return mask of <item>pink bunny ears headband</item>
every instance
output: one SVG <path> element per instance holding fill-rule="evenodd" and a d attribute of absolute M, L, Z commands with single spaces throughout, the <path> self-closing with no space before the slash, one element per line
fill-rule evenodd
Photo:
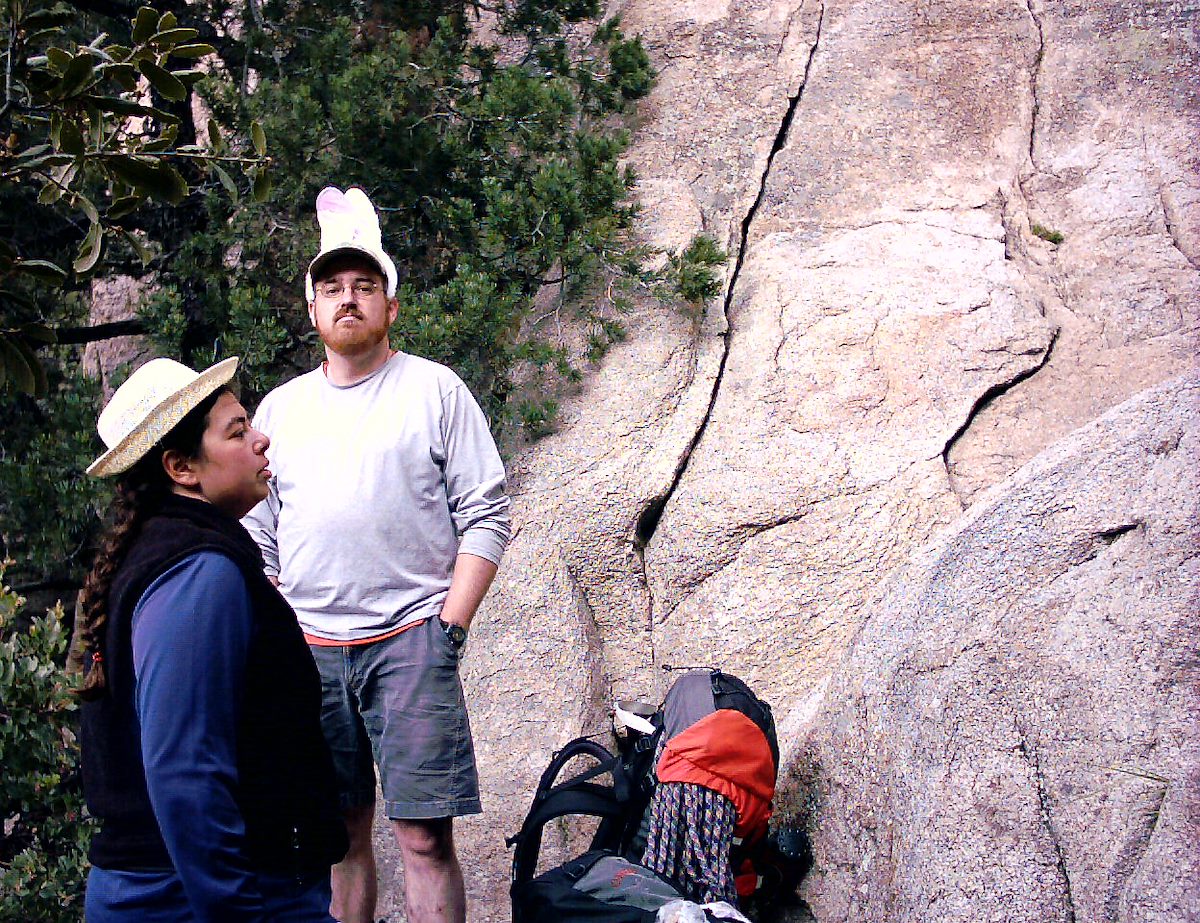
<path fill-rule="evenodd" d="M 395 297 L 397 274 L 393 261 L 383 250 L 378 216 L 366 193 L 355 186 L 343 192 L 335 187 L 325 187 L 317 197 L 316 204 L 318 221 L 321 231 L 321 244 L 319 254 L 311 261 L 305 280 L 307 301 L 311 303 L 315 298 L 313 279 L 327 261 L 337 255 L 352 253 L 364 256 L 377 265 L 386 280 L 386 293 L 389 298 Z"/>

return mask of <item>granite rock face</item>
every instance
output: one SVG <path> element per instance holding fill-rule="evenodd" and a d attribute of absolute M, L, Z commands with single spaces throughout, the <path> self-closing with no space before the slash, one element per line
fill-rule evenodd
<path fill-rule="evenodd" d="M 793 765 L 791 781 L 812 800 L 817 869 L 804 888 L 818 921 L 851 921 L 1184 921 L 1200 913 L 1200 787 L 1200 467 L 1200 378 L 1190 377 L 1152 388 L 1040 454 L 1003 485 L 986 492 L 963 519 L 892 574 L 828 691 L 809 746 Z"/>
<path fill-rule="evenodd" d="M 639 115 L 630 160 L 639 172 L 647 241 L 676 249 L 704 230 L 730 251 L 725 294 L 698 317 L 647 300 L 628 321 L 629 335 L 564 406 L 559 431 L 511 460 L 516 535 L 463 662 L 488 813 L 459 826 L 474 920 L 507 920 L 507 858 L 500 837 L 514 830 L 549 754 L 576 733 L 604 731 L 613 697 L 659 697 L 669 681 L 662 665 L 718 665 L 741 675 L 776 706 L 789 782 L 780 811 L 802 816 L 805 792 L 856 792 L 818 816 L 869 814 L 879 829 L 917 830 L 919 806 L 884 799 L 860 784 L 871 750 L 807 763 L 808 745 L 841 721 L 830 689 L 851 689 L 864 623 L 885 638 L 891 630 L 881 600 L 923 593 L 919 563 L 951 540 L 968 545 L 983 508 L 1019 518 L 988 527 L 1023 548 L 1075 547 L 1087 528 L 1118 531 L 1111 544 L 1099 541 L 1093 569 L 1157 538 L 1150 510 L 1124 504 L 1151 458 L 1137 452 L 1137 412 L 1105 417 L 1115 454 L 1093 464 L 1094 503 L 1113 498 L 1111 524 L 1059 511 L 1025 538 L 1020 511 L 1054 495 L 1021 479 L 1089 436 L 1071 435 L 1137 394 L 1177 378 L 1195 364 L 1200 322 L 1199 4 L 1102 0 L 1049 5 L 1037 0 L 690 0 L 675 5 L 632 0 L 614 5 L 629 32 L 640 32 L 661 78 Z M 1139 583 L 1133 557 L 1106 587 L 1089 584 L 1090 612 L 1045 607 L 1039 644 L 1013 628 L 994 656 L 1030 683 L 1043 676 L 1043 712 L 963 711 L 979 738 L 994 737 L 1007 756 L 930 766 L 892 762 L 931 811 L 941 787 L 960 798 L 995 788 L 993 817 L 936 825 L 938 845 L 963 859 L 1001 855 L 1013 879 L 965 866 L 928 876 L 928 901 L 878 870 L 856 871 L 880 846 L 855 831 L 823 842 L 811 896 L 818 920 L 853 919 L 861 906 L 882 919 L 939 920 L 978 906 L 977 919 L 1005 919 L 987 895 L 1030 891 L 1022 919 L 1059 919 L 1158 919 L 1104 868 L 1172 895 L 1157 858 L 1167 827 L 1200 839 L 1196 810 L 1178 801 L 1195 781 L 1195 759 L 1144 760 L 1138 743 L 1112 757 L 1171 781 L 1146 859 L 1128 842 L 1128 811 L 1103 815 L 1111 836 L 1076 836 L 1056 800 L 1074 797 L 1067 762 L 1101 752 L 1083 740 L 1056 742 L 1054 727 L 1087 727 L 1075 690 L 1109 688 L 1118 677 L 1089 645 L 1102 650 L 1118 621 L 1124 644 L 1148 651 L 1168 644 L 1152 620 L 1158 605 L 1184 591 Z M 1131 741 L 1169 740 L 1191 718 L 1149 672 L 1092 698 L 1120 705 L 1111 732 Z M 1003 594 L 1049 593 L 1031 557 L 994 577 L 964 581 L 960 609 L 998 613 Z M 1135 811 L 1153 805 L 1153 782 L 1117 770 L 1092 786 Z M 920 722 L 899 710 L 855 719 L 897 748 Z M 930 747 L 955 730 L 956 714 L 924 706 Z M 1062 660 L 1090 680 L 1070 683 L 1040 660 L 1050 639 L 1062 644 Z M 1159 490 L 1162 521 L 1179 522 L 1193 498 Z M 1006 703 L 985 672 L 957 695 Z M 1182 439 L 1157 465 L 1197 462 L 1194 442 Z M 910 642 L 914 653 L 955 643 L 934 630 Z M 1076 873 L 1101 897 L 1062 887 Z M 1130 532 L 1126 509 L 1145 513 Z M 1138 407 L 1166 399 L 1151 389 Z"/>
<path fill-rule="evenodd" d="M 1057 245 L 1028 234 L 1014 236 L 1010 250 L 1059 332 L 1052 355 L 1038 375 L 1015 385 L 982 410 L 947 456 L 955 489 L 964 500 L 1012 471 L 1045 446 L 1134 393 L 1188 368 L 1196 356 L 1200 271 L 1200 152 L 1194 140 L 1200 123 L 1196 4 L 1076 3 L 1031 6 L 1041 51 L 1034 75 L 1035 106 L 1027 160 L 1007 212 L 1006 226 L 1028 222 L 1065 239 Z"/>
<path fill-rule="evenodd" d="M 85 347 L 82 360 L 83 370 L 100 381 L 103 397 L 106 402 L 115 390 L 111 377 L 113 371 L 127 363 L 132 367 L 152 358 L 153 354 L 144 336 L 123 336 L 91 343 Z M 130 320 L 136 316 L 136 305 L 146 294 L 146 285 L 129 276 L 111 276 L 94 280 L 91 285 L 89 324 L 95 325 Z"/>
<path fill-rule="evenodd" d="M 644 557 L 659 514 L 710 410 L 726 351 L 727 325 L 721 299 L 700 317 L 646 299 L 625 322 L 631 333 L 560 412 L 560 429 L 511 462 L 515 536 L 493 591 L 477 622 L 463 668 L 485 796 L 485 816 L 461 823 L 473 920 L 507 920 L 507 859 L 501 835 L 514 832 L 550 754 L 574 735 L 606 729 L 613 696 L 658 697 L 664 689 Z M 621 11 L 626 30 L 640 33 L 660 73 L 659 85 L 643 110 L 631 161 L 639 172 L 647 240 L 662 248 L 681 248 L 697 233 L 707 232 L 735 255 L 809 53 L 817 10 L 753 1 L 740 4 L 627 5 Z"/>

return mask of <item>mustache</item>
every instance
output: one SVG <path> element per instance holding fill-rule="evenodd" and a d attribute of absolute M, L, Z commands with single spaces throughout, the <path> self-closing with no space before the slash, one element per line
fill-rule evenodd
<path fill-rule="evenodd" d="M 356 307 L 348 306 L 338 310 L 334 318 L 334 322 L 346 316 L 353 316 L 359 319 L 363 319 L 363 315 Z"/>

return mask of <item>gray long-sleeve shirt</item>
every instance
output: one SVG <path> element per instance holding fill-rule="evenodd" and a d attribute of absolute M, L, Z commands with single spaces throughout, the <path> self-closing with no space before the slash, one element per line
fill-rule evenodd
<path fill-rule="evenodd" d="M 267 454 L 273 476 L 269 495 L 242 520 L 264 553 L 267 574 L 278 576 L 282 590 L 307 634 L 334 641 L 359 641 L 438 613 L 447 592 L 457 553 L 469 553 L 498 563 L 509 538 L 509 508 L 504 471 L 484 415 L 462 381 L 447 367 L 399 352 L 374 373 L 349 387 L 335 386 L 319 368 L 268 393 L 255 415 L 254 426 L 272 439 Z"/>

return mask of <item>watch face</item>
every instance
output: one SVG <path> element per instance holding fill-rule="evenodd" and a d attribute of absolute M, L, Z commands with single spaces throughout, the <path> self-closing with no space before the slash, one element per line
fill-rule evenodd
<path fill-rule="evenodd" d="M 443 622 L 445 633 L 452 644 L 456 647 L 461 647 L 465 642 L 467 638 L 467 632 L 463 627 L 456 624 L 447 623 Z"/>

